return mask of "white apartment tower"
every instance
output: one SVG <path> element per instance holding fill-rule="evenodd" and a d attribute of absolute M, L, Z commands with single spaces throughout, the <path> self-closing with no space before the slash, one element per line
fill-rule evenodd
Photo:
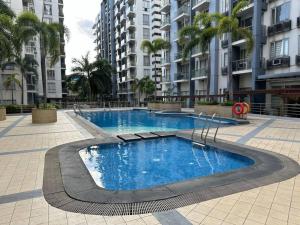
<path fill-rule="evenodd" d="M 6 2 L 17 15 L 25 11 L 29 11 L 35 13 L 41 21 L 47 22 L 64 23 L 63 4 L 63 0 L 6 0 Z M 61 56 L 59 61 L 54 66 L 50 66 L 50 63 L 47 63 L 47 96 L 50 101 L 60 101 L 67 92 L 65 86 L 65 71 L 66 67 L 65 62 L 64 38 L 62 35 L 61 40 Z M 24 104 L 34 104 L 38 97 L 43 96 L 43 91 L 41 75 L 41 68 L 38 68 L 38 77 L 32 74 L 27 74 L 26 79 L 24 82 Z M 6 88 L 3 84 L 4 80 L 11 74 L 19 74 L 17 70 L 13 65 L 0 72 L 0 102 L 4 104 L 10 104 L 11 102 L 21 104 L 21 89 L 15 86 L 13 102 L 11 98 L 11 88 Z M 40 49 L 38 36 L 34 38 L 25 44 L 23 54 L 34 57 L 40 65 Z M 19 79 L 21 80 L 21 76 L 19 75 Z"/>
<path fill-rule="evenodd" d="M 160 15 L 160 1 L 156 0 L 116 0 L 114 4 L 115 16 L 115 40 L 116 52 L 115 56 L 116 58 L 117 80 L 117 92 L 119 100 L 130 101 L 138 99 L 135 92 L 132 87 L 136 79 L 140 80 L 144 77 L 149 76 L 154 80 L 154 65 L 153 67 L 154 60 L 160 63 L 160 54 L 157 54 L 156 57 L 149 56 L 146 52 L 142 51 L 140 47 L 143 40 L 149 40 L 151 41 L 161 36 L 160 25 L 161 18 Z M 161 90 L 160 81 L 159 77 L 157 87 L 157 91 Z M 161 76 L 161 70 L 159 65 L 157 66 L 158 76 Z"/>

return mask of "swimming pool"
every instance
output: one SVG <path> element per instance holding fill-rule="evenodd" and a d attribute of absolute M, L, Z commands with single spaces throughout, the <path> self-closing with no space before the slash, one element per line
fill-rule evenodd
<path fill-rule="evenodd" d="M 80 151 L 79 153 L 83 161 L 94 180 L 98 186 L 107 190 L 116 191 L 141 190 L 174 183 L 190 180 L 201 177 L 210 176 L 216 174 L 224 173 L 248 167 L 254 164 L 254 161 L 247 157 L 221 150 L 213 147 L 203 148 L 193 145 L 191 141 L 176 137 L 170 137 L 168 138 L 163 138 L 115 144 L 105 144 L 89 147 Z"/>
<path fill-rule="evenodd" d="M 202 128 L 204 125 L 204 121 L 200 123 L 196 116 L 182 115 L 177 114 L 170 116 L 162 115 L 144 110 L 131 110 L 127 111 L 117 111 L 95 112 L 83 112 L 82 115 L 84 118 L 105 130 L 106 132 L 115 134 L 138 133 L 146 132 L 165 131 L 174 131 L 197 128 Z M 233 124 L 229 121 L 223 120 L 221 124 Z M 211 127 L 217 126 L 216 120 L 214 123 L 211 123 Z"/>

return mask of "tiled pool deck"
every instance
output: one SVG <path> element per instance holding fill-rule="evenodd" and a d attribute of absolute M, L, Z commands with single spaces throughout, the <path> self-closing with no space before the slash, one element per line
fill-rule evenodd
<path fill-rule="evenodd" d="M 11 116 L 5 121 L 0 123 L 0 224 L 23 225 L 66 225 L 86 224 L 90 225 L 115 224 L 168 224 L 172 225 L 181 224 L 237 224 L 254 225 L 267 224 L 272 225 L 283 224 L 300 225 L 300 175 L 289 180 L 216 199 L 166 212 L 133 216 L 125 216 L 109 217 L 85 215 L 66 212 L 57 209 L 47 204 L 42 195 L 42 185 L 45 153 L 49 148 L 69 142 L 92 138 L 91 134 L 74 122 L 66 113 L 61 111 L 56 124 L 48 125 L 31 125 L 31 116 Z M 249 125 L 221 128 L 218 137 L 225 140 L 236 142 L 283 154 L 295 160 L 300 164 L 300 120 L 252 116 Z"/>

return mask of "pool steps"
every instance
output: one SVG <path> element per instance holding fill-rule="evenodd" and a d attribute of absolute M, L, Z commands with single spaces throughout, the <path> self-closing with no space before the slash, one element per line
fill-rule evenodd
<path fill-rule="evenodd" d="M 151 132 L 149 133 L 141 133 L 131 134 L 117 135 L 117 137 L 126 142 L 131 141 L 139 140 L 144 139 L 154 139 L 164 137 L 169 137 L 174 136 L 177 134 L 174 132 Z"/>

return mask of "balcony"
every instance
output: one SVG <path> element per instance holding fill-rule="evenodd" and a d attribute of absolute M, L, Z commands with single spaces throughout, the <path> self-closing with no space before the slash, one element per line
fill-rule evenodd
<path fill-rule="evenodd" d="M 192 10 L 199 11 L 203 11 L 203 10 L 208 8 L 209 6 L 210 0 L 193 0 L 192 3 Z"/>
<path fill-rule="evenodd" d="M 176 19 L 175 17 L 174 21 L 181 21 L 186 19 L 189 18 L 189 7 L 186 5 L 184 5 L 179 8 L 178 9 Z"/>
<path fill-rule="evenodd" d="M 136 27 L 135 22 L 134 20 L 127 20 L 127 24 L 126 22 L 127 28 L 129 30 L 135 30 Z"/>
<path fill-rule="evenodd" d="M 286 68 L 290 67 L 290 56 L 278 56 L 278 57 L 271 59 L 267 60 L 266 66 L 267 70 L 269 70 L 281 68 Z"/>
<path fill-rule="evenodd" d="M 36 47 L 30 46 L 25 46 L 25 53 L 27 54 L 36 55 L 37 53 Z"/>
<path fill-rule="evenodd" d="M 135 10 L 136 10 L 134 6 L 129 6 L 131 7 L 128 7 L 126 11 L 127 17 L 131 18 L 135 16 Z"/>
<path fill-rule="evenodd" d="M 170 18 L 168 17 L 164 17 L 161 24 L 161 28 L 159 29 L 166 31 L 170 29 L 171 25 Z"/>
<path fill-rule="evenodd" d="M 127 65 L 125 64 L 123 64 L 121 68 L 123 70 L 121 71 L 126 71 L 127 69 Z"/>
<path fill-rule="evenodd" d="M 33 84 L 27 84 L 27 92 L 36 92 L 37 90 L 37 85 Z"/>
<path fill-rule="evenodd" d="M 127 68 L 129 69 L 136 68 L 136 62 L 134 61 L 129 61 L 127 64 Z"/>
<path fill-rule="evenodd" d="M 251 73 L 252 71 L 252 64 L 251 59 L 247 58 L 246 59 L 242 59 L 238 60 L 232 62 L 232 71 L 234 75 L 237 74 L 247 73 Z"/>
<path fill-rule="evenodd" d="M 130 56 L 135 56 L 136 54 L 136 52 L 134 48 L 129 48 L 127 52 L 127 55 Z"/>
<path fill-rule="evenodd" d="M 191 56 L 192 55 L 191 57 L 197 57 L 202 56 L 206 54 L 208 54 L 208 48 L 204 49 L 206 50 L 201 50 L 203 49 L 199 46 L 198 46 L 194 48 L 193 48 L 192 52 Z"/>
<path fill-rule="evenodd" d="M 282 21 L 278 23 L 268 27 L 268 37 L 273 36 L 279 33 L 286 32 L 291 30 L 291 20 L 284 20 L 286 21 Z"/>
<path fill-rule="evenodd" d="M 161 59 L 161 62 L 162 66 L 167 66 L 171 64 L 170 57 L 171 56 L 167 56 L 167 57 Z"/>
<path fill-rule="evenodd" d="M 188 74 L 184 72 L 178 72 L 180 73 L 175 73 L 174 82 L 178 82 L 176 83 L 183 82 L 188 82 Z"/>
<path fill-rule="evenodd" d="M 192 72 L 192 80 L 195 80 L 206 79 L 208 75 L 208 68 L 202 68 L 194 70 Z"/>
<path fill-rule="evenodd" d="M 245 14 L 253 11 L 254 5 L 254 1 L 252 0 L 248 0 L 249 4 L 245 7 L 240 10 L 239 14 Z M 233 0 L 233 8 L 237 5 L 238 1 L 239 0 Z M 266 7 L 265 4 L 263 4 L 263 8 Z M 262 0 L 262 2 L 265 3 L 265 0 Z"/>
<path fill-rule="evenodd" d="M 134 33 L 130 33 L 132 34 L 127 34 L 127 43 L 131 43 L 135 42 L 135 38 L 136 38 Z"/>
<path fill-rule="evenodd" d="M 170 75 L 165 75 L 167 76 L 162 77 L 162 82 L 165 83 L 170 83 L 171 81 Z"/>
<path fill-rule="evenodd" d="M 297 66 L 300 66 L 300 55 L 296 55 L 295 61 Z"/>
<path fill-rule="evenodd" d="M 246 40 L 243 36 L 239 35 L 235 37 L 233 37 L 232 42 L 232 46 L 238 46 L 242 45 L 246 43 Z M 247 26 L 249 27 L 241 27 L 249 30 L 252 32 L 252 26 Z"/>
<path fill-rule="evenodd" d="M 176 54 L 174 62 L 180 62 L 184 59 L 183 58 L 182 52 L 180 52 Z"/>
<path fill-rule="evenodd" d="M 162 0 L 161 3 L 161 12 L 165 12 L 166 13 L 170 11 L 171 4 L 170 0 Z"/>

